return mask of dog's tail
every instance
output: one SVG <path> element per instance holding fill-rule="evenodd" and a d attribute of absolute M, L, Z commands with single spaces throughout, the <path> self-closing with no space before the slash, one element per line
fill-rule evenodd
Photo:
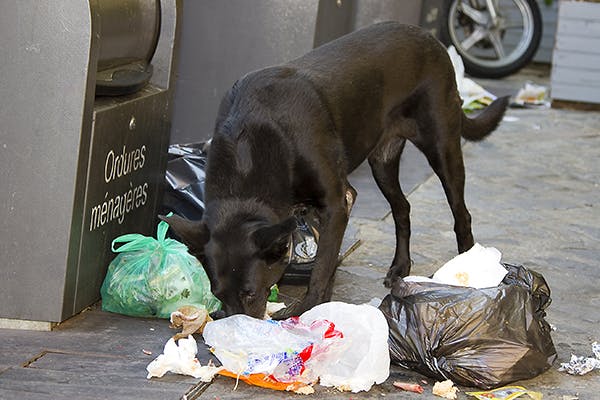
<path fill-rule="evenodd" d="M 463 114 L 462 133 L 461 133 L 464 138 L 471 141 L 478 141 L 483 139 L 496 129 L 499 123 L 502 119 L 508 105 L 510 96 L 506 96 L 497 99 L 491 104 L 480 114 L 474 118 L 470 118 Z"/>

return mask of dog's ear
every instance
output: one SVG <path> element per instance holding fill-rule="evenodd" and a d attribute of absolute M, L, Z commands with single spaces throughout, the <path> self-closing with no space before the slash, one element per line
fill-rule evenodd
<path fill-rule="evenodd" d="M 194 221 L 188 220 L 177 215 L 165 216 L 160 215 L 159 219 L 168 223 L 170 227 L 173 231 L 189 249 L 191 254 L 192 254 L 198 258 L 204 257 L 204 248 L 210 237 L 210 233 L 205 223 L 201 221 Z"/>
<path fill-rule="evenodd" d="M 290 217 L 278 224 L 273 225 L 261 228 L 254 232 L 253 238 L 261 256 L 264 259 L 269 263 L 275 262 L 283 257 L 287 251 L 287 247 L 289 242 L 289 236 L 296 228 L 296 220 L 294 217 Z"/>

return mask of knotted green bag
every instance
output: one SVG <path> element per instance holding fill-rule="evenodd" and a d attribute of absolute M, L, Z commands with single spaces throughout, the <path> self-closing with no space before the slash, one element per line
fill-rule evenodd
<path fill-rule="evenodd" d="M 189 254 L 185 245 L 173 239 L 166 238 L 168 224 L 162 220 L 158 225 L 156 239 L 138 234 L 128 234 L 115 238 L 112 243 L 112 251 L 118 254 L 109 266 L 106 277 L 101 288 L 102 308 L 105 311 L 140 317 L 148 317 L 169 318 L 172 312 L 185 305 L 190 305 L 206 309 L 209 313 L 218 310 L 221 306 L 220 302 L 211 292 L 209 280 L 202 266 L 196 258 Z M 116 249 L 114 245 L 125 243 Z"/>

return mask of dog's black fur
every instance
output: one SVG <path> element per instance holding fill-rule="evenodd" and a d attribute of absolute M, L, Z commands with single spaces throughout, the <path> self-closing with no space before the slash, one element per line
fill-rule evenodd
<path fill-rule="evenodd" d="M 222 100 L 209 153 L 205 186 L 206 211 L 201 222 L 192 222 L 173 216 L 167 221 L 203 264 L 209 276 L 214 294 L 223 302 L 225 314 L 243 313 L 262 318 L 270 287 L 280 279 L 284 271 L 289 238 L 296 225 L 291 215 L 299 203 L 316 207 L 320 220 L 320 242 L 307 293 L 300 304 L 277 315 L 281 317 L 297 314 L 330 299 L 342 239 L 348 219 L 348 209 L 355 193 L 347 181 L 348 174 L 367 158 L 377 183 L 391 206 L 396 228 L 396 252 L 385 281 L 387 286 L 409 273 L 411 263 L 409 253 L 409 206 L 398 181 L 399 160 L 406 141 L 410 141 L 423 152 L 441 181 L 454 217 L 459 253 L 468 250 L 474 243 L 471 228 L 471 218 L 464 204 L 464 170 L 460 139 L 480 140 L 493 131 L 503 116 L 508 98 L 497 100 L 475 119 L 467 118 L 462 111 L 453 68 L 445 48 L 433 37 L 419 28 L 391 22 L 374 25 L 331 42 L 289 63 L 251 73 L 238 80 Z"/>

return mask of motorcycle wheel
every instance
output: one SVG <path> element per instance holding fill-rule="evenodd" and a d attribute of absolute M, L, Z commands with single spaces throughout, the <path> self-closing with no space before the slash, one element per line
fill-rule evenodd
<path fill-rule="evenodd" d="M 542 21 L 540 9 L 535 0 L 452 0 L 447 3 L 445 25 L 441 32 L 440 38 L 446 46 L 453 45 L 461 56 L 467 73 L 472 76 L 486 78 L 501 78 L 516 72 L 531 61 L 540 43 L 542 32 Z"/>

